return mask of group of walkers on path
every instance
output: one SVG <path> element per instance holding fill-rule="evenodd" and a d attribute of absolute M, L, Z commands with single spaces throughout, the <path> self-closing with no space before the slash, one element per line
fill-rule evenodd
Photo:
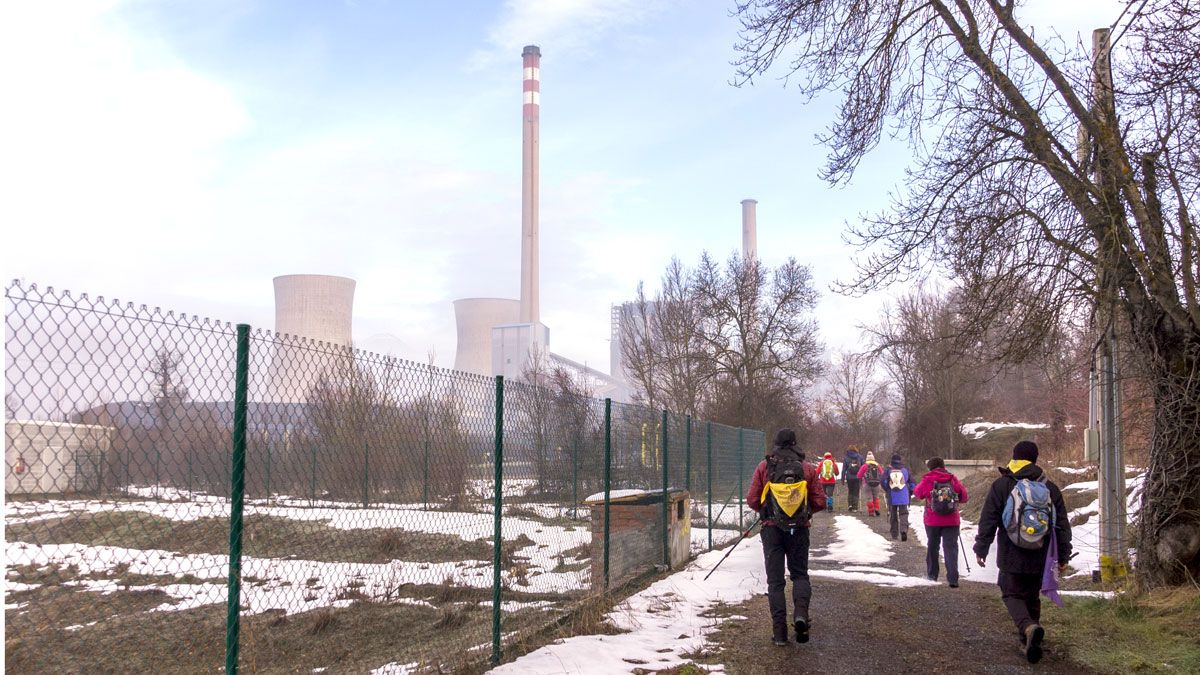
<path fill-rule="evenodd" d="M 887 467 L 880 466 L 871 451 L 864 456 L 852 447 L 840 463 L 828 451 L 816 464 L 808 463 L 792 429 L 780 429 L 772 448 L 755 470 L 747 498 L 748 505 L 760 514 L 773 642 L 780 646 L 789 644 L 786 581 L 790 576 L 794 640 L 808 643 L 811 628 L 810 605 L 812 590 L 808 572 L 811 517 L 817 512 L 834 509 L 834 498 L 839 477 L 847 486 L 847 509 L 856 512 L 861 484 L 866 482 L 868 516 L 880 516 L 880 491 L 887 497 L 891 538 L 907 541 L 909 506 L 915 498 L 925 502 L 923 521 L 927 535 L 926 574 L 934 582 L 939 578 L 939 548 L 946 562 L 946 579 L 952 589 L 959 586 L 958 558 L 961 521 L 958 506 L 969 499 L 963 483 L 945 468 L 944 460 L 935 457 L 926 462 L 928 471 L 915 486 L 900 454 L 893 454 Z M 1001 468 L 986 497 L 973 550 L 982 568 L 995 539 L 997 543 L 998 582 L 1003 603 L 1015 625 L 1021 650 L 1030 663 L 1040 661 L 1045 630 L 1040 624 L 1041 593 L 1058 602 L 1056 569 L 1062 572 L 1071 556 L 1071 528 L 1060 490 L 1037 465 L 1038 446 L 1029 440 L 1014 445 L 1011 463 Z"/>

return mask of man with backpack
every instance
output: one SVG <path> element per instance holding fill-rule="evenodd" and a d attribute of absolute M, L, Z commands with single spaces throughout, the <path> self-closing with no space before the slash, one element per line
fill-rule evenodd
<path fill-rule="evenodd" d="M 898 538 L 902 541 L 906 541 L 909 527 L 908 516 L 908 507 L 911 501 L 913 487 L 909 471 L 903 464 L 902 456 L 894 453 L 885 474 L 885 485 L 889 508 L 889 520 L 891 536 L 893 540 Z"/>
<path fill-rule="evenodd" d="M 883 477 L 883 469 L 877 462 L 872 452 L 867 451 L 865 463 L 860 468 L 857 474 L 860 481 L 865 482 L 868 492 L 868 516 L 880 516 L 880 488 Z"/>
<path fill-rule="evenodd" d="M 826 503 L 826 507 L 830 512 L 834 511 L 834 493 L 836 488 L 839 472 L 839 465 L 833 457 L 832 453 L 826 452 L 818 467 L 819 478 L 825 495 Z"/>
<path fill-rule="evenodd" d="M 1030 663 L 1040 661 L 1045 630 L 1039 623 L 1041 605 L 1039 596 L 1046 572 L 1054 573 L 1048 566 L 1056 562 L 1060 572 L 1066 567 L 1072 549 L 1069 517 L 1060 490 L 1037 465 L 1039 447 L 1031 441 L 1021 441 L 1013 447 L 1011 463 L 999 469 L 1000 475 L 991 486 L 981 514 L 974 550 L 979 566 L 983 567 L 993 540 L 997 539 L 998 582 L 1004 604 L 1016 626 L 1024 654 Z"/>
<path fill-rule="evenodd" d="M 809 607 L 812 593 L 808 570 L 811 516 L 825 507 L 824 491 L 819 487 L 817 468 L 804 461 L 804 453 L 797 445 L 795 433 L 790 428 L 777 431 L 773 448 L 755 469 L 746 502 L 749 506 L 760 514 L 762 525 L 760 537 L 764 555 L 774 645 L 783 646 L 788 644 L 785 565 L 792 582 L 793 625 L 797 643 L 808 643 L 810 626 Z"/>
<path fill-rule="evenodd" d="M 850 446 L 843 460 L 842 473 L 842 481 L 847 485 L 847 507 L 849 511 L 854 512 L 858 509 L 860 486 L 859 472 L 863 464 L 863 459 L 857 450 L 857 446 Z"/>
<path fill-rule="evenodd" d="M 950 587 L 956 589 L 959 585 L 959 576 L 957 563 L 960 526 L 959 504 L 968 502 L 968 493 L 959 479 L 945 469 L 945 463 L 941 458 L 935 457 L 925 462 L 929 470 L 913 490 L 914 497 L 926 500 L 923 522 L 927 535 L 927 576 L 930 580 L 937 581 L 940 569 L 938 560 L 939 544 L 943 552 L 946 566 L 946 577 Z"/>

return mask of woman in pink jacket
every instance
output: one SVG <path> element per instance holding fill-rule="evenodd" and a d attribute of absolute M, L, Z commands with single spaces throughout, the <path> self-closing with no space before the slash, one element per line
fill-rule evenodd
<path fill-rule="evenodd" d="M 967 491 L 959 479 L 945 469 L 944 460 L 934 457 L 926 462 L 929 472 L 923 476 L 913 492 L 914 497 L 926 500 L 923 519 L 928 541 L 927 552 L 927 577 L 935 582 L 939 575 L 938 553 L 940 544 L 944 556 L 948 581 L 951 588 L 958 588 L 959 580 L 957 560 L 961 520 L 957 506 L 968 501 Z"/>

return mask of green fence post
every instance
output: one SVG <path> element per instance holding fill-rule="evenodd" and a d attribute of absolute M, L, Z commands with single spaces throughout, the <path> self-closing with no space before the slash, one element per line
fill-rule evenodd
<path fill-rule="evenodd" d="M 578 456 L 579 452 L 578 433 L 577 431 L 572 442 L 573 446 L 572 461 L 572 520 L 577 519 L 578 491 Z"/>
<path fill-rule="evenodd" d="M 229 573 L 227 593 L 227 618 L 225 671 L 231 675 L 237 674 L 240 631 L 240 596 L 244 485 L 249 351 L 249 325 L 237 324 L 233 429 L 232 434 L 231 501 L 229 558 Z"/>
<path fill-rule="evenodd" d="M 604 587 L 606 593 L 609 587 L 610 537 L 610 526 L 609 521 L 611 482 L 611 453 L 612 449 L 611 434 L 612 402 L 611 398 L 605 398 L 604 444 L 604 509 L 603 542 L 603 565 Z"/>
<path fill-rule="evenodd" d="M 737 477 L 738 475 L 738 502 L 739 506 L 738 513 L 739 530 L 744 529 L 743 524 L 744 498 L 743 471 L 743 429 L 739 427 L 738 432 Z"/>
<path fill-rule="evenodd" d="M 312 442 L 312 467 L 310 489 L 310 506 L 315 504 L 317 477 L 318 454 L 316 442 Z"/>
<path fill-rule="evenodd" d="M 364 442 L 364 454 L 363 489 L 363 508 L 369 508 L 369 443 Z"/>
<path fill-rule="evenodd" d="M 668 467 L 669 463 L 668 440 L 668 410 L 662 410 L 661 435 L 662 479 L 662 522 L 663 532 L 662 539 L 663 563 L 669 570 L 670 566 L 669 536 L 670 512 Z"/>
<path fill-rule="evenodd" d="M 430 417 L 432 412 L 433 400 L 434 377 L 433 364 L 428 364 L 429 372 L 429 389 L 424 412 L 423 455 L 423 472 L 422 495 L 423 509 L 428 511 L 429 493 L 429 462 L 431 435 L 431 426 Z"/>
<path fill-rule="evenodd" d="M 491 663 L 498 664 L 501 659 L 501 592 L 502 528 L 503 462 L 503 429 L 504 381 L 503 376 L 495 376 L 495 423 L 494 456 L 494 500 L 493 504 L 494 518 L 493 573 L 492 628 L 492 650 Z"/>
<path fill-rule="evenodd" d="M 692 450 L 692 419 L 689 414 L 686 418 L 685 464 L 685 488 L 690 494 L 691 488 Z"/>
<path fill-rule="evenodd" d="M 268 440 L 265 450 L 265 459 L 266 463 L 265 470 L 265 496 L 269 504 L 271 494 L 271 490 L 270 486 L 271 478 L 271 445 Z"/>
<path fill-rule="evenodd" d="M 713 481 L 712 470 L 712 423 L 710 420 L 706 425 L 707 482 L 707 513 L 708 535 L 708 547 L 711 551 L 713 547 L 713 535 L 712 533 L 714 525 L 712 521 L 712 493 L 713 489 L 712 485 Z"/>

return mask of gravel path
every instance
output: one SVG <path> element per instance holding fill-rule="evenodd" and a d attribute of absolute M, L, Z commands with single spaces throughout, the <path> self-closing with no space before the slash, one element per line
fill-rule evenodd
<path fill-rule="evenodd" d="M 813 577 L 812 638 L 807 645 L 773 646 L 765 593 L 720 613 L 730 616 L 740 615 L 749 619 L 725 621 L 714 639 L 716 645 L 703 660 L 724 664 L 728 673 L 746 675 L 800 672 L 840 673 L 911 672 L 944 673 L 1025 673 L 1035 668 L 1040 673 L 1090 673 L 1055 652 L 1054 635 L 1048 635 L 1045 656 L 1037 666 L 1030 666 L 1019 651 L 1014 630 L 994 585 L 963 581 L 962 587 L 953 590 L 944 583 L 939 585 L 910 588 L 882 587 L 860 582 Z M 893 542 L 893 555 L 885 566 L 911 576 L 924 577 L 924 548 L 912 533 L 908 542 Z M 814 558 L 835 538 L 832 516 L 819 513 L 814 522 L 812 537 Z M 886 517 L 868 518 L 861 513 L 855 514 L 877 532 L 888 538 Z M 844 564 L 831 561 L 813 561 L 812 569 L 840 570 Z M 761 547 L 757 537 L 744 541 L 743 546 Z M 1042 611 L 1051 613 L 1057 609 L 1045 601 Z"/>

